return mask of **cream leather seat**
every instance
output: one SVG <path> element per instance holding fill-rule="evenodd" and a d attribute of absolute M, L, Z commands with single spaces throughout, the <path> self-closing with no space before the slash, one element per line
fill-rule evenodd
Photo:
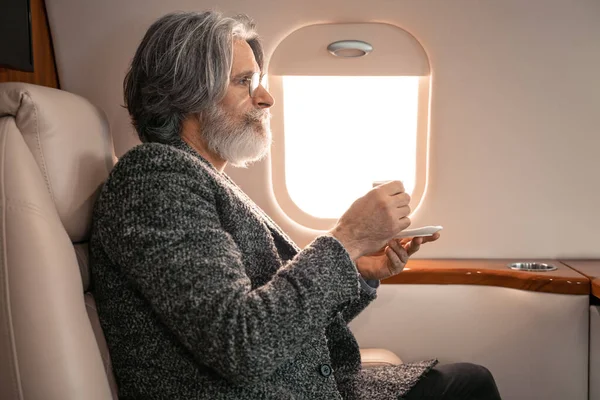
<path fill-rule="evenodd" d="M 117 400 L 117 392 L 106 344 L 98 319 L 93 297 L 89 292 L 89 279 L 87 242 L 89 233 L 93 203 L 116 160 L 106 119 L 102 112 L 83 98 L 64 91 L 23 83 L 0 83 L 0 400 Z M 384 349 L 364 349 L 362 353 L 364 367 L 402 363 L 396 355 Z"/>
<path fill-rule="evenodd" d="M 0 88 L 0 372 L 0 400 L 110 400 L 116 392 L 105 341 L 97 317 L 93 298 L 87 291 L 89 284 L 87 245 L 93 203 L 115 160 L 107 122 L 102 112 L 81 97 L 59 90 L 22 83 L 1 83 Z"/>

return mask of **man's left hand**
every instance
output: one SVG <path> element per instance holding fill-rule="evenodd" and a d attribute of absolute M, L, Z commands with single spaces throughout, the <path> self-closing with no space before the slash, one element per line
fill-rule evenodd
<path fill-rule="evenodd" d="M 378 251 L 361 257 L 356 260 L 357 267 L 360 265 L 361 276 L 367 280 L 382 280 L 400 273 L 404 268 L 410 257 L 420 249 L 421 244 L 427 243 L 435 241 L 441 236 L 439 232 L 431 236 L 423 237 L 395 239 L 390 241 L 382 248 Z"/>

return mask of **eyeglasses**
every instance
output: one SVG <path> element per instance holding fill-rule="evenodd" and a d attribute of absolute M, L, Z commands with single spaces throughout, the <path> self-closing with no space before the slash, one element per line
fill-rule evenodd
<path fill-rule="evenodd" d="M 264 89 L 266 82 L 266 75 L 261 75 L 260 71 L 255 73 L 253 73 L 249 81 L 249 95 L 252 99 L 256 96 L 256 92 L 259 86 L 263 86 Z"/>

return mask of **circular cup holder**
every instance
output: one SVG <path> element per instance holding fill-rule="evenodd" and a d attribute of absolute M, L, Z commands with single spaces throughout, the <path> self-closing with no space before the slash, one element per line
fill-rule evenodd
<path fill-rule="evenodd" d="M 557 270 L 557 267 L 553 265 L 543 263 L 531 262 L 519 262 L 515 263 L 508 264 L 508 267 L 513 270 L 527 271 L 538 272 L 544 272 Z"/>

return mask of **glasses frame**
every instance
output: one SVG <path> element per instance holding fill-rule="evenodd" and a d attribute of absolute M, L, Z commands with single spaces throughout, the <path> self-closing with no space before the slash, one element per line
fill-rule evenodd
<path fill-rule="evenodd" d="M 265 89 L 265 82 L 266 75 L 263 75 L 259 72 L 254 72 L 251 76 L 248 87 L 249 89 L 249 96 L 253 99 L 256 95 L 256 90 L 257 90 L 259 86 L 261 86 Z"/>

